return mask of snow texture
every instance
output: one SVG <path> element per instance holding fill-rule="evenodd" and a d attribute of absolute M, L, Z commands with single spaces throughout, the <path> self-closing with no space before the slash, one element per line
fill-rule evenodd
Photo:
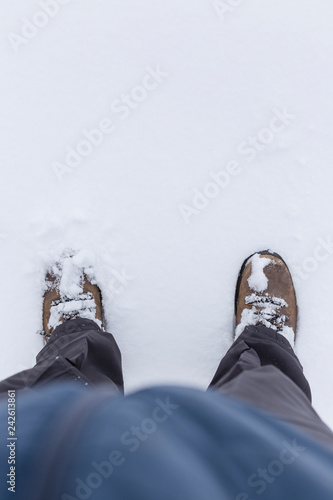
<path fill-rule="evenodd" d="M 2 77 L 0 81 L 1 121 L 0 271 L 1 343 L 0 379 L 32 366 L 44 340 L 39 336 L 45 270 L 68 249 L 80 252 L 81 265 L 93 268 L 104 297 L 107 327 L 114 335 L 122 351 L 126 392 L 154 384 L 185 384 L 205 389 L 233 340 L 233 299 L 236 280 L 242 261 L 255 252 L 269 247 L 285 259 L 295 280 L 299 309 L 299 324 L 295 349 L 311 385 L 315 409 L 333 427 L 333 401 L 329 381 L 333 380 L 332 290 L 333 274 L 332 210 L 333 106 L 332 28 L 333 4 L 330 0 L 256 0 L 240 2 L 221 16 L 210 0 L 127 1 L 101 0 L 97 3 L 86 0 L 67 2 L 43 27 L 35 28 L 14 50 L 12 33 L 30 32 L 22 19 L 39 20 L 40 3 L 33 0 L 18 3 L 5 0 L 0 7 Z"/>
<path fill-rule="evenodd" d="M 248 280 L 249 285 L 251 289 L 257 292 L 263 292 L 267 289 L 268 285 L 268 280 L 263 270 L 269 265 L 276 265 L 275 261 L 271 259 L 266 257 L 262 257 L 258 254 L 255 254 L 250 260 L 252 268 L 251 271 L 251 275 Z"/>
<path fill-rule="evenodd" d="M 61 302 L 57 304 L 52 304 L 51 309 L 51 313 L 49 322 L 48 327 L 54 329 L 62 323 L 62 318 L 69 319 L 76 317 L 84 318 L 89 319 L 95 321 L 101 328 L 101 321 L 96 318 L 96 304 L 93 298 L 91 292 L 86 294 L 78 294 L 76 299 L 71 300 L 67 302 Z"/>
<path fill-rule="evenodd" d="M 49 272 L 56 281 L 48 283 L 46 279 L 46 286 L 51 288 L 54 287 L 59 291 L 60 298 L 51 304 L 50 317 L 48 327 L 54 329 L 61 324 L 64 320 L 78 317 L 93 320 L 102 328 L 102 322 L 96 316 L 96 304 L 91 292 L 84 293 L 83 285 L 84 285 L 85 276 L 89 279 L 92 284 L 96 283 L 94 270 L 90 264 L 89 268 L 84 266 L 85 258 L 85 252 L 81 250 L 76 253 L 73 251 L 68 250 L 58 260 L 50 265 Z"/>

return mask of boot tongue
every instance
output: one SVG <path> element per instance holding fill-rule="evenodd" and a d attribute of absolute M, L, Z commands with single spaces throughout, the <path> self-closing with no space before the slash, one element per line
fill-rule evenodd
<path fill-rule="evenodd" d="M 282 330 L 285 325 L 285 323 L 289 318 L 285 315 L 280 313 L 279 310 L 283 307 L 288 307 L 288 305 L 284 299 L 271 296 L 267 295 L 262 295 L 253 294 L 245 298 L 246 304 L 252 305 L 251 313 L 257 317 L 258 322 L 277 331 Z"/>
<path fill-rule="evenodd" d="M 253 293 L 245 298 L 246 304 L 252 306 L 251 309 L 247 308 L 242 312 L 241 322 L 236 329 L 236 339 L 243 331 L 246 326 L 261 324 L 271 329 L 284 336 L 293 347 L 294 345 L 294 332 L 292 328 L 285 325 L 289 318 L 285 314 L 281 314 L 280 310 L 284 307 L 288 309 L 288 304 L 284 299 L 272 296 L 267 293 L 264 295 Z"/>

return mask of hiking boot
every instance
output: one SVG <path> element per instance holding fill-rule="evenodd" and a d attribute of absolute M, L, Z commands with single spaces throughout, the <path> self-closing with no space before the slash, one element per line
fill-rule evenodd
<path fill-rule="evenodd" d="M 101 293 L 99 287 L 91 282 L 82 270 L 78 272 L 78 268 L 72 268 L 69 273 L 67 264 L 65 273 L 63 264 L 57 264 L 52 271 L 47 272 L 45 280 L 47 286 L 47 290 L 44 295 L 43 308 L 43 334 L 47 342 L 55 328 L 69 319 L 81 318 L 90 319 L 96 322 L 101 329 L 104 330 L 103 321 L 103 313 Z M 72 258 L 67 257 L 67 261 Z"/>
<path fill-rule="evenodd" d="M 263 325 L 279 333 L 288 339 L 291 345 L 294 345 L 297 325 L 297 304 L 295 291 L 292 278 L 289 270 L 283 259 L 277 254 L 267 251 L 263 251 L 255 254 L 245 261 L 240 272 L 237 284 L 235 300 L 236 328 L 236 338 L 242 333 L 247 326 L 252 326 Z"/>

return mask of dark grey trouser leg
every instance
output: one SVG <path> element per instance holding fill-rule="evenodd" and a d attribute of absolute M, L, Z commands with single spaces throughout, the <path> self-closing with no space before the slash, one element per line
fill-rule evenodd
<path fill-rule="evenodd" d="M 302 366 L 290 344 L 283 336 L 264 326 L 251 326 L 246 328 L 242 334 L 233 344 L 222 360 L 210 385 L 211 387 L 218 388 L 245 371 L 260 366 L 273 365 L 281 371 L 297 385 L 311 401 L 311 392 L 309 384 L 303 372 Z"/>
<path fill-rule="evenodd" d="M 222 360 L 210 386 L 210 389 L 217 389 L 228 395 L 241 399 L 286 421 L 299 427 L 305 432 L 333 448 L 333 432 L 324 424 L 311 405 L 311 394 L 309 385 L 303 373 L 303 369 L 291 346 L 286 339 L 272 330 L 262 326 L 258 327 L 248 327 L 231 347 L 226 355 Z"/>
<path fill-rule="evenodd" d="M 79 318 L 73 320 L 69 320 L 57 327 L 46 346 L 41 350 L 36 359 L 36 365 L 32 368 L 11 376 L 0 383 L 0 393 L 15 389 L 33 388 L 48 383 L 66 380 L 76 382 L 86 387 L 100 385 L 109 386 L 111 391 L 123 393 L 123 380 L 121 358 L 121 353 L 113 336 L 109 333 L 103 333 L 94 321 Z"/>

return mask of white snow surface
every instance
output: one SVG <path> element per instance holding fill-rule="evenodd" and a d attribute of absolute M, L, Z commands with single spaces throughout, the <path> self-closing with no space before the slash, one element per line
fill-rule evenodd
<path fill-rule="evenodd" d="M 1 361 L 0 379 L 32 366 L 43 343 L 40 335 L 44 272 L 67 249 L 78 251 L 85 266 L 92 266 L 103 294 L 107 322 L 121 349 L 127 393 L 152 384 L 183 384 L 205 389 L 233 339 L 233 305 L 235 285 L 240 266 L 248 255 L 269 248 L 284 256 L 295 279 L 299 308 L 299 326 L 295 348 L 312 387 L 314 406 L 324 420 L 333 427 L 333 405 L 330 383 L 333 379 L 332 289 L 333 273 L 332 215 L 333 101 L 332 29 L 333 3 L 329 0 L 246 0 L 220 17 L 210 0 L 140 0 L 70 1 L 49 19 L 39 15 L 40 2 L 2 0 L 0 10 L 2 76 L 0 80 L 1 187 L 0 252 Z M 23 29 L 28 36 L 13 49 L 13 33 L 21 34 Z M 23 17 L 45 25 L 37 29 L 27 28 Z"/>

